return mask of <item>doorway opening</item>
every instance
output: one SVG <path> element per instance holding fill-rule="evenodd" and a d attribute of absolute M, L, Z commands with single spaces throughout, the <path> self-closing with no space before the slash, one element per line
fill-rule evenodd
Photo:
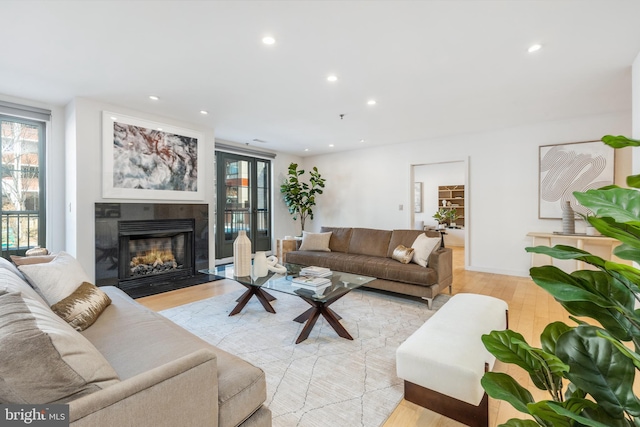
<path fill-rule="evenodd" d="M 469 232 L 471 223 L 469 198 L 468 165 L 468 159 L 439 162 L 412 164 L 410 173 L 411 179 L 411 188 L 414 193 L 411 215 L 411 224 L 416 228 L 434 229 L 438 228 L 438 221 L 434 216 L 438 211 L 447 213 L 453 210 L 455 217 L 442 220 L 444 230 L 445 246 L 464 249 L 465 269 L 470 265 Z"/>
<path fill-rule="evenodd" d="M 216 151 L 217 212 L 216 219 L 216 260 L 228 258 L 233 256 L 233 244 L 240 230 L 244 230 L 251 241 L 252 252 L 271 250 L 272 231 L 271 226 L 271 163 L 268 159 L 257 158 L 220 151 Z"/>

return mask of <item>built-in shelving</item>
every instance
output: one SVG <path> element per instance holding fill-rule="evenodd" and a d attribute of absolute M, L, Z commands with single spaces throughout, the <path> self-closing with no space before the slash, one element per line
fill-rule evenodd
<path fill-rule="evenodd" d="M 464 227 L 465 223 L 465 190 L 464 185 L 447 185 L 447 186 L 438 186 L 438 201 L 439 207 L 451 208 L 455 208 L 458 217 L 455 222 L 456 226 Z"/>

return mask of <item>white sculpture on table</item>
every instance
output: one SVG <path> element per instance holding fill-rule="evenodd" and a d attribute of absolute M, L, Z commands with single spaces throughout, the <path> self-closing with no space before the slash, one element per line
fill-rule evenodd
<path fill-rule="evenodd" d="M 286 274 L 287 270 L 285 266 L 278 264 L 278 259 L 276 256 L 270 255 L 272 256 L 267 257 L 267 266 L 268 270 L 272 271 L 278 274 Z"/>

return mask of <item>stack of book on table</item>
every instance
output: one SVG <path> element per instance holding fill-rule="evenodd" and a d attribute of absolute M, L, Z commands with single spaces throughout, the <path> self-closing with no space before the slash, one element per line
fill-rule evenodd
<path fill-rule="evenodd" d="M 315 277 L 326 277 L 332 275 L 332 271 L 328 268 L 321 267 L 315 266 L 310 266 L 300 269 L 300 276 Z"/>
<path fill-rule="evenodd" d="M 293 284 L 298 287 L 315 291 L 320 294 L 320 291 L 330 286 L 332 282 L 327 276 L 331 276 L 331 269 L 312 266 L 310 267 L 306 267 L 300 270 L 299 276 L 292 279 Z"/>

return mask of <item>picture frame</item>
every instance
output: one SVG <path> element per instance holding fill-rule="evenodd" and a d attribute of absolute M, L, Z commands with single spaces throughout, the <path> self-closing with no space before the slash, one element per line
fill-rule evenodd
<path fill-rule="evenodd" d="M 538 218 L 543 219 L 561 219 L 563 208 L 568 201 L 575 212 L 584 215 L 591 213 L 579 204 L 572 193 L 576 191 L 581 192 L 613 184 L 615 166 L 614 149 L 600 141 L 586 141 L 573 143 L 539 146 L 539 188 Z"/>
<path fill-rule="evenodd" d="M 414 212 L 417 213 L 422 213 L 423 211 L 423 183 L 421 182 L 414 182 Z"/>
<path fill-rule="evenodd" d="M 204 137 L 201 132 L 137 118 L 114 112 L 103 111 L 102 118 L 103 167 L 102 176 L 102 198 L 171 200 L 180 201 L 204 201 L 204 174 L 202 168 L 204 156 Z"/>

